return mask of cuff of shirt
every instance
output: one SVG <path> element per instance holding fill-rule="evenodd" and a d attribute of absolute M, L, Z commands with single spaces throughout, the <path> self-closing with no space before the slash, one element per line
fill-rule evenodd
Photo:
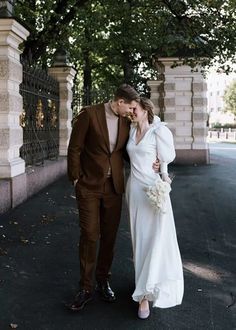
<path fill-rule="evenodd" d="M 73 182 L 73 184 L 75 187 L 78 181 L 78 179 L 75 179 Z"/>
<path fill-rule="evenodd" d="M 161 162 L 160 167 L 160 171 L 161 173 L 165 173 L 168 174 L 168 164 L 165 162 Z"/>

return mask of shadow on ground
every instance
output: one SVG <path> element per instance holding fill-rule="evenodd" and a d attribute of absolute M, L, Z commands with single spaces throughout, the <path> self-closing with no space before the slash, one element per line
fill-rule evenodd
<path fill-rule="evenodd" d="M 65 308 L 64 304 L 70 301 L 77 288 L 79 276 L 78 248 L 77 244 L 79 235 L 78 216 L 73 190 L 66 178 L 62 178 L 20 206 L 1 216 L 0 223 L 0 259 L 1 263 L 0 278 L 0 297 L 1 305 L 0 330 L 10 329 L 15 323 L 19 330 L 64 330 L 81 329 L 85 330 L 134 329 L 182 330 L 186 329 L 201 330 L 231 330 L 236 329 L 235 304 L 236 290 L 235 286 L 236 208 L 235 198 L 236 194 L 236 183 L 232 178 L 236 173 L 235 163 L 229 162 L 228 166 L 216 163 L 211 165 L 198 167 L 173 167 L 176 176 L 174 180 L 171 194 L 179 243 L 184 265 L 185 281 L 185 293 L 182 305 L 171 309 L 154 309 L 149 320 L 143 321 L 136 319 L 137 305 L 130 299 L 134 286 L 134 278 L 127 212 L 124 204 L 121 224 L 117 241 L 115 259 L 113 265 L 112 287 L 117 293 L 117 302 L 112 304 L 101 302 L 97 296 L 81 313 L 72 313 Z"/>

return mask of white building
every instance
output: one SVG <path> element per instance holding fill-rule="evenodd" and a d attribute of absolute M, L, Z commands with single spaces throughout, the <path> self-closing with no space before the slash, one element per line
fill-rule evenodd
<path fill-rule="evenodd" d="M 208 104 L 209 124 L 218 123 L 224 124 L 229 123 L 234 123 L 234 115 L 230 113 L 223 113 L 224 105 L 223 97 L 226 89 L 233 80 L 236 80 L 236 73 L 232 73 L 228 74 L 228 75 L 222 72 L 220 73 L 214 71 L 210 71 L 206 79 L 207 83 L 207 90 Z"/>

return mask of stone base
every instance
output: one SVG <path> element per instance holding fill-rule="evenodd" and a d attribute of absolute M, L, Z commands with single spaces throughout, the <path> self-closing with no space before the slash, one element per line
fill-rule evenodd
<path fill-rule="evenodd" d="M 67 168 L 67 158 L 65 157 L 59 157 L 61 158 L 57 161 L 47 161 L 44 166 L 32 167 L 28 168 L 26 172 L 27 174 L 27 192 L 28 197 L 32 196 L 33 195 L 54 181 L 61 176 L 66 174 Z"/>
<path fill-rule="evenodd" d="M 11 207 L 14 207 L 20 204 L 26 200 L 27 198 L 27 178 L 26 173 L 24 173 L 22 174 L 11 178 Z"/>
<path fill-rule="evenodd" d="M 0 164 L 0 178 L 12 178 L 16 176 L 18 176 L 24 173 L 25 173 L 25 162 L 22 158 L 18 157 L 19 158 L 14 158 L 14 159 L 8 162 L 1 161 Z"/>
<path fill-rule="evenodd" d="M 0 214 L 5 212 L 9 209 L 11 208 L 11 187 L 10 180 L 4 179 L 0 179 Z"/>
<path fill-rule="evenodd" d="M 50 184 L 61 176 L 66 174 L 67 165 L 67 161 L 66 157 L 60 157 L 58 161 L 45 161 L 44 166 L 26 167 L 26 173 L 16 176 L 10 179 L 0 179 L 0 214 L 5 212 L 10 209 L 20 204 L 24 201 Z"/>
<path fill-rule="evenodd" d="M 177 148 L 176 153 L 176 158 L 174 162 L 175 164 L 182 165 L 190 165 L 194 164 L 201 165 L 209 164 L 210 160 L 209 153 L 209 149 L 196 149 L 192 150 L 180 149 L 178 150 Z"/>

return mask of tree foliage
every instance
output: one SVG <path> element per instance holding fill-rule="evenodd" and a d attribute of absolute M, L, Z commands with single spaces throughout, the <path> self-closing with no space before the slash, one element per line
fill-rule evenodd
<path fill-rule="evenodd" d="M 23 55 L 33 60 L 44 59 L 51 56 L 51 52 L 54 48 L 54 47 L 64 43 L 63 39 L 68 37 L 69 27 L 71 23 L 75 18 L 80 7 L 83 7 L 88 0 L 22 0 L 18 0 L 16 7 L 16 14 L 29 30 L 30 31 L 30 35 L 24 45 L 24 51 Z"/>
<path fill-rule="evenodd" d="M 229 85 L 225 91 L 223 99 L 224 99 L 225 106 L 224 107 L 224 111 L 230 112 L 236 115 L 236 80 L 233 80 L 230 85 Z"/>
<path fill-rule="evenodd" d="M 164 56 L 176 56 L 184 58 L 190 64 L 194 66 L 199 60 L 204 65 L 214 64 L 215 60 L 227 73 L 231 68 L 228 61 L 235 63 L 236 39 L 235 0 L 116 0 L 17 0 L 16 14 L 24 23 L 31 33 L 24 46 L 24 56 L 35 62 L 39 62 L 46 66 L 52 60 L 55 50 L 62 47 L 68 50 L 70 54 L 70 60 L 79 72 L 79 77 L 82 77 L 81 84 L 86 88 L 97 87 L 114 86 L 124 81 L 131 83 L 142 89 L 146 80 L 156 74 L 153 68 L 153 58 Z"/>

